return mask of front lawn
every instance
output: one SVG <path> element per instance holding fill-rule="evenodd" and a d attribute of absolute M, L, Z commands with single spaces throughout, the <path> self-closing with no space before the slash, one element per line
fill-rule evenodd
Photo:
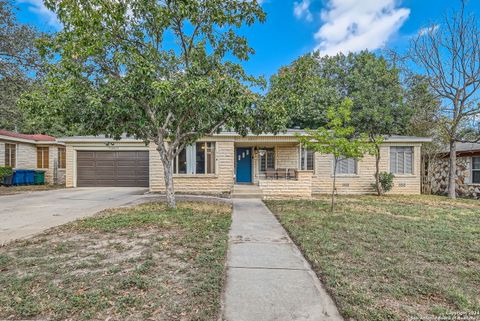
<path fill-rule="evenodd" d="M 338 304 L 340 311 L 347 320 L 406 320 L 431 316 L 452 317 L 452 313 L 468 313 L 472 320 L 480 320 L 480 202 L 473 200 L 453 200 L 432 196 L 360 196 L 356 197 L 339 197 L 336 214 L 329 214 L 329 199 L 323 198 L 313 201 L 269 201 L 266 205 L 273 211 L 301 249 Z"/>
<path fill-rule="evenodd" d="M 231 221 L 231 206 L 226 204 L 197 202 L 180 202 L 177 210 L 166 210 L 164 204 L 154 203 L 106 211 L 97 216 L 74 222 L 55 229 L 29 240 L 14 242 L 0 249 L 0 319 L 107 320 L 216 320 L 219 313 L 229 226 Z"/>

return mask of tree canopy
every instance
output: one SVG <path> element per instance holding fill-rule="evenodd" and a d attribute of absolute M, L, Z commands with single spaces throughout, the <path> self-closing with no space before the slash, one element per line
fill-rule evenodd
<path fill-rule="evenodd" d="M 263 81 L 246 74 L 239 61 L 246 60 L 254 52 L 238 29 L 265 20 L 265 14 L 256 0 L 165 0 L 129 1 L 93 0 L 84 1 L 68 0 L 46 0 L 47 7 L 55 11 L 64 27 L 55 37 L 42 43 L 42 54 L 52 61 L 44 92 L 36 92 L 26 98 L 26 102 L 44 99 L 45 103 L 36 103 L 42 106 L 55 106 L 50 110 L 66 115 L 71 123 L 79 123 L 92 134 L 103 133 L 117 138 L 124 133 L 149 141 L 155 142 L 163 164 L 168 202 L 171 207 L 175 206 L 172 172 L 172 161 L 185 146 L 206 135 L 212 134 L 223 128 L 232 128 L 244 134 L 249 130 L 259 131 L 262 124 L 255 119 L 265 117 L 264 105 L 259 103 L 259 96 L 251 90 L 250 86 L 263 86 Z"/>
<path fill-rule="evenodd" d="M 23 125 L 23 119 L 21 111 L 17 105 L 17 101 L 23 92 L 29 88 L 33 80 L 32 78 L 37 70 L 39 63 L 39 57 L 35 45 L 35 40 L 40 36 L 39 32 L 32 27 L 21 23 L 16 19 L 15 8 L 12 2 L 7 0 L 0 0 L 0 128 L 13 130 Z"/>

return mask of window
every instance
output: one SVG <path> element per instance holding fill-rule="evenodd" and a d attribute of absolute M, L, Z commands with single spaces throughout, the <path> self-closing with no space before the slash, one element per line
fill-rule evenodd
<path fill-rule="evenodd" d="M 15 168 L 16 166 L 16 144 L 11 144 L 5 143 L 5 166 Z"/>
<path fill-rule="evenodd" d="M 472 183 L 479 184 L 480 184 L 480 157 L 472 157 Z"/>
<path fill-rule="evenodd" d="M 174 174 L 215 174 L 215 142 L 198 142 L 198 143 L 186 146 L 186 148 L 181 151 L 174 161 Z"/>
<path fill-rule="evenodd" d="M 413 174 L 413 147 L 390 147 L 390 172 L 394 174 Z"/>
<path fill-rule="evenodd" d="M 262 149 L 265 151 L 264 155 L 259 155 L 260 159 L 260 172 L 265 172 L 266 170 L 275 169 L 275 152 L 274 148 L 269 148 L 265 149 Z"/>
<path fill-rule="evenodd" d="M 66 167 L 66 149 L 63 147 L 59 147 L 58 150 L 58 168 L 63 169 L 67 168 Z"/>
<path fill-rule="evenodd" d="M 336 174 L 345 175 L 352 175 L 357 174 L 357 160 L 353 158 L 339 158 L 337 162 L 336 170 Z"/>
<path fill-rule="evenodd" d="M 315 155 L 314 151 L 308 150 L 302 147 L 300 150 L 300 161 L 301 167 L 300 165 L 301 170 L 314 170 L 314 155 Z"/>
<path fill-rule="evenodd" d="M 49 168 L 49 148 L 47 147 L 37 147 L 37 168 L 42 168 L 46 169 Z"/>

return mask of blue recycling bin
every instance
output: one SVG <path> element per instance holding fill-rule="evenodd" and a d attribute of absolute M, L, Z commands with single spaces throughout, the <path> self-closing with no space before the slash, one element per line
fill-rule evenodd
<path fill-rule="evenodd" d="M 15 170 L 13 174 L 12 185 L 24 185 L 25 183 L 25 171 L 23 170 Z"/>
<path fill-rule="evenodd" d="M 32 185 L 34 184 L 34 180 L 35 172 L 34 170 L 25 170 L 24 173 L 25 184 L 28 185 Z"/>

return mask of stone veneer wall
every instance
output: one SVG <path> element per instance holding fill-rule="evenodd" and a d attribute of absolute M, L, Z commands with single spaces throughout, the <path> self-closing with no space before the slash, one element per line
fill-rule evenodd
<path fill-rule="evenodd" d="M 216 141 L 216 170 L 215 174 L 196 175 L 174 175 L 174 187 L 176 192 L 194 194 L 227 194 L 231 193 L 234 183 L 234 141 Z M 150 144 L 150 191 L 155 192 L 164 192 L 165 188 L 163 166 L 155 144 Z"/>
<path fill-rule="evenodd" d="M 263 179 L 259 180 L 259 186 L 262 191 L 264 199 L 281 199 L 285 198 L 302 199 L 308 199 L 312 197 L 312 177 L 313 171 L 297 171 L 297 180 L 275 179 Z"/>
<path fill-rule="evenodd" d="M 471 157 L 457 157 L 457 169 L 456 190 L 457 196 L 480 199 L 480 184 L 471 184 Z M 433 194 L 444 195 L 448 193 L 449 160 L 448 158 L 447 158 L 444 158 L 437 160 L 434 166 L 431 181 L 431 189 Z"/>
<path fill-rule="evenodd" d="M 381 158 L 380 163 L 380 172 L 389 172 L 390 168 L 390 146 L 414 146 L 414 163 L 413 174 L 400 175 L 396 175 L 394 179 L 394 186 L 388 194 L 420 194 L 421 190 L 421 176 L 420 172 L 421 156 L 421 144 L 397 144 L 392 143 L 382 145 L 380 151 Z M 375 181 L 374 175 L 375 171 L 375 156 L 365 155 L 365 157 L 358 161 L 357 168 L 357 173 L 352 175 L 337 175 L 336 180 L 336 188 L 338 194 L 361 194 L 374 193 L 372 185 Z M 312 179 L 313 191 L 314 194 L 327 194 L 331 192 L 333 183 L 333 157 L 330 155 L 324 155 L 317 153 L 315 155 L 315 171 Z"/>

